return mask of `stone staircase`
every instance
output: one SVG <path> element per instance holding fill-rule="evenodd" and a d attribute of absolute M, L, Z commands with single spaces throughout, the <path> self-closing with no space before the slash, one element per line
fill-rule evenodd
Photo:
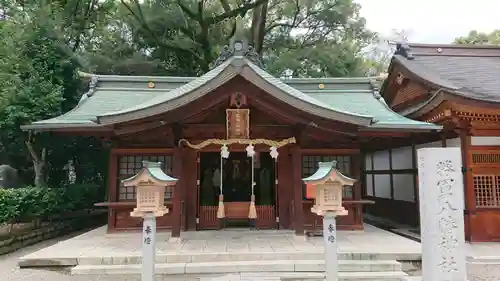
<path fill-rule="evenodd" d="M 316 252 L 312 253 L 277 252 L 263 253 L 208 253 L 164 255 L 156 255 L 156 274 L 167 277 L 173 280 L 195 280 L 230 274 L 245 276 L 244 280 L 249 280 L 252 275 L 256 279 L 273 279 L 287 281 L 318 280 L 324 280 L 324 254 Z M 407 276 L 402 270 L 402 266 L 395 254 L 339 254 L 339 280 L 398 281 L 405 280 Z M 99 275 L 103 274 L 139 276 L 141 271 L 141 256 L 130 256 L 128 257 L 78 258 L 77 265 L 70 271 L 74 275 Z"/>

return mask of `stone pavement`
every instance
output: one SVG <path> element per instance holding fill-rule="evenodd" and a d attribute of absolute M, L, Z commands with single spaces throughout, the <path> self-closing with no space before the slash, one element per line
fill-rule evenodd
<path fill-rule="evenodd" d="M 55 244 L 72 237 L 70 236 L 66 236 L 42 242 L 22 249 L 12 253 L 0 256 L 0 281 L 139 281 L 141 278 L 133 278 L 125 276 L 70 276 L 69 269 L 50 270 L 44 269 L 45 270 L 35 269 L 20 269 L 17 265 L 19 258 L 25 255 Z"/>
<path fill-rule="evenodd" d="M 286 255 L 309 253 L 316 254 L 323 253 L 323 240 L 320 236 L 307 239 L 294 236 L 293 231 L 279 230 L 231 230 L 186 232 L 182 233 L 183 242 L 179 243 L 167 243 L 169 236 L 169 232 L 159 232 L 156 240 L 157 244 L 158 262 L 200 262 L 229 259 L 233 259 L 238 255 L 243 260 L 247 260 L 245 255 L 264 255 L 270 253 Z M 139 257 L 141 253 L 141 242 L 140 233 L 129 233 L 105 234 L 106 229 L 102 227 L 72 238 L 23 257 L 21 264 L 32 266 L 40 265 L 45 260 L 50 260 L 53 264 L 76 265 L 81 261 L 90 262 L 93 258 L 100 259 L 127 257 Z M 339 252 L 353 255 L 360 254 L 388 255 L 387 259 L 420 260 L 420 244 L 416 242 L 366 224 L 365 231 L 338 231 L 338 238 Z"/>
<path fill-rule="evenodd" d="M 82 255 L 86 253 L 74 248 L 79 244 L 84 245 L 85 243 L 97 245 L 93 249 L 100 245 L 112 250 L 120 248 L 133 248 L 133 246 L 124 244 L 120 245 L 119 241 L 124 242 L 134 238 L 125 238 L 130 236 L 138 238 L 138 234 L 126 234 L 106 235 L 106 241 L 111 241 L 103 245 L 99 239 L 93 243 L 87 239 L 97 239 L 97 233 L 105 234 L 103 229 L 99 228 L 90 232 L 77 236 L 62 237 L 37 244 L 7 255 L 0 256 L 0 281 L 126 281 L 140 281 L 139 277 L 114 275 L 110 276 L 100 275 L 88 275 L 70 276 L 69 268 L 55 269 L 19 269 L 17 265 L 20 258 L 24 256 L 38 256 L 43 253 L 47 253 L 47 249 L 58 249 L 59 256 L 68 256 L 72 252 Z M 500 281 L 500 248 L 500 243 L 480 243 L 467 246 L 469 255 L 476 255 L 476 260 L 470 260 L 468 265 L 469 281 Z M 408 240 L 397 235 L 392 245 L 382 237 L 380 241 L 374 240 L 359 233 L 349 233 L 344 237 L 350 240 L 345 240 L 343 248 L 354 250 L 352 243 L 360 243 L 357 249 L 361 249 L 370 243 L 372 249 L 382 248 L 381 243 L 388 249 L 402 251 L 406 246 L 406 252 L 415 250 L 415 244 L 419 247 L 418 243 L 408 243 L 402 248 L 396 243 Z M 197 250 L 207 251 L 208 255 L 215 245 L 207 247 L 206 243 L 201 243 L 203 236 L 211 236 L 203 231 L 193 237 L 199 239 L 185 247 L 184 251 L 194 247 L 194 242 L 204 246 Z M 233 250 L 238 242 L 238 235 L 233 234 L 234 241 L 227 241 L 225 248 Z M 304 245 L 300 240 L 291 239 L 286 243 Z M 315 252 L 323 249 L 314 243 L 310 245 Z M 161 277 L 157 280 L 167 280 L 178 281 L 170 276 Z M 274 242 L 268 241 L 271 247 L 281 248 Z M 367 232 L 378 231 L 368 225 Z M 174 246 L 182 252 L 184 246 L 180 245 Z M 168 234 L 161 233 L 166 238 Z M 254 235 L 258 237 L 258 230 Z M 410 280 L 418 280 L 418 277 Z M 195 281 L 191 277 L 189 281 Z M 92 252 L 91 248 L 86 250 Z M 297 248 L 303 250 L 301 246 Z"/>

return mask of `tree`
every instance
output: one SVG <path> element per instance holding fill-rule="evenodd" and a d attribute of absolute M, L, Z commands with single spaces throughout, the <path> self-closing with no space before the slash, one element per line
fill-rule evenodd
<path fill-rule="evenodd" d="M 91 176 L 80 171 L 96 171 L 102 167 L 93 163 L 102 148 L 101 144 L 93 139 L 60 137 L 45 133 L 38 134 L 21 132 L 18 126 L 37 120 L 54 117 L 74 107 L 85 89 L 76 74 L 77 69 L 102 74 L 163 75 L 195 76 L 207 72 L 223 46 L 240 31 L 263 57 L 268 71 L 278 77 L 286 73 L 298 77 L 321 77 L 363 75 L 373 66 L 373 60 L 366 57 L 366 49 L 373 41 L 375 34 L 366 29 L 364 19 L 359 16 L 359 6 L 351 0 L 107 0 L 6 0 L 0 8 L 0 159 L 25 172 L 31 164 L 36 184 L 42 184 L 45 180 L 56 183 L 62 180 L 62 169 L 70 159 L 75 163 L 78 181 L 91 180 Z M 83 173 L 86 179 L 78 178 Z"/>
<path fill-rule="evenodd" d="M 454 43 L 457 44 L 468 44 L 489 45 L 500 45 L 500 30 L 495 30 L 490 33 L 485 33 L 479 32 L 475 30 L 471 30 L 467 36 L 459 37 L 455 39 Z"/>
<path fill-rule="evenodd" d="M 26 167 L 26 160 L 31 159 L 33 165 L 35 185 L 39 186 L 44 184 L 46 179 L 45 171 L 47 167 L 47 161 L 53 150 L 62 144 L 49 141 L 47 134 L 35 135 L 31 134 L 27 135 L 19 129 L 21 125 L 38 120 L 57 116 L 73 107 L 78 99 L 78 90 L 79 84 L 76 71 L 79 65 L 72 53 L 62 41 L 57 32 L 59 27 L 53 17 L 54 13 L 53 7 L 33 5 L 29 7 L 24 6 L 23 10 L 11 14 L 8 20 L 3 23 L 0 30 L 0 71 L 0 96 L 2 100 L 0 111 L 0 137 L 3 153 L 15 167 Z"/>
<path fill-rule="evenodd" d="M 126 11 L 124 21 L 130 29 L 131 37 L 154 58 L 157 58 L 169 65 L 183 65 L 180 75 L 198 75 L 209 70 L 210 64 L 216 57 L 221 46 L 228 43 L 230 38 L 235 34 L 238 18 L 242 18 L 245 23 L 245 33 L 248 40 L 265 58 L 269 71 L 277 76 L 287 69 L 291 70 L 294 76 L 343 76 L 360 74 L 364 59 L 362 50 L 372 42 L 374 34 L 365 29 L 365 20 L 359 16 L 359 6 L 351 0 L 259 0 L 247 1 L 235 0 L 201 1 L 159 0 L 141 1 L 137 0 L 129 1 L 120 1 Z"/>
<path fill-rule="evenodd" d="M 396 44 L 408 42 L 411 35 L 411 30 L 399 29 L 393 29 L 389 34 L 385 35 L 379 35 L 374 43 L 370 47 L 366 55 L 368 59 L 365 61 L 366 65 L 365 68 L 369 68 L 369 75 L 378 75 L 381 73 L 386 71 L 390 64 L 392 58 L 396 49 Z"/>

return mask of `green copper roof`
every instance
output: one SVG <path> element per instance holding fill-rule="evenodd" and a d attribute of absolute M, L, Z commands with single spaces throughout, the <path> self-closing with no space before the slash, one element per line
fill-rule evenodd
<path fill-rule="evenodd" d="M 177 179 L 169 176 L 170 175 L 165 174 L 162 168 L 161 167 L 162 163 L 160 162 L 153 162 L 143 161 L 143 168 L 140 172 L 133 176 L 129 178 L 122 180 L 123 183 L 128 182 L 133 180 L 139 175 L 144 172 L 148 172 L 150 176 L 157 180 L 161 182 L 164 182 L 165 184 L 175 182 L 177 181 Z"/>
<path fill-rule="evenodd" d="M 338 162 L 334 160 L 330 162 L 319 162 L 318 164 L 318 168 L 314 174 L 308 177 L 302 179 L 306 184 L 310 182 L 312 182 L 326 179 L 331 173 L 332 171 L 336 171 L 338 176 L 346 180 L 346 181 L 350 181 L 355 182 L 355 180 L 348 177 L 344 175 L 339 171 L 336 169 L 337 163 Z"/>
<path fill-rule="evenodd" d="M 118 111 L 104 113 L 97 117 L 100 124 L 111 124 L 135 120 L 142 118 L 159 114 L 178 108 L 211 92 L 215 89 L 223 85 L 233 78 L 239 75 L 278 100 L 305 111 L 323 118 L 364 126 L 369 125 L 372 121 L 372 116 L 357 114 L 330 104 L 325 103 L 303 93 L 287 85 L 280 80 L 273 77 L 246 58 L 245 57 L 233 56 L 226 61 L 204 75 L 185 84 L 171 91 L 163 93 L 149 100 L 132 107 Z"/>
<path fill-rule="evenodd" d="M 43 130 L 65 128 L 100 127 L 104 125 L 127 121 L 140 118 L 174 109 L 206 94 L 238 75 L 278 99 L 302 110 L 321 117 L 359 125 L 361 130 L 388 129 L 438 130 L 442 128 L 433 124 L 411 120 L 392 111 L 378 93 L 377 79 L 373 77 L 347 78 L 302 78 L 280 79 L 274 77 L 244 57 L 232 57 L 201 77 L 159 77 L 135 76 L 93 75 L 89 92 L 84 95 L 78 105 L 72 110 L 55 118 L 35 122 L 21 128 Z M 154 84 L 151 88 L 150 83 Z"/>

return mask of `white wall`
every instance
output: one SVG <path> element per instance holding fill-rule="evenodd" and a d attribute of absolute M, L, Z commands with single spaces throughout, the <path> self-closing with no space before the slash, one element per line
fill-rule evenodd
<path fill-rule="evenodd" d="M 373 153 L 373 166 L 374 164 L 373 170 L 389 170 L 390 168 L 389 155 L 388 151 L 377 151 Z"/>
<path fill-rule="evenodd" d="M 386 198 L 391 199 L 391 190 L 390 175 L 388 174 L 376 174 L 374 176 L 375 196 L 381 198 Z"/>
<path fill-rule="evenodd" d="M 442 142 L 440 141 L 435 141 L 437 142 L 433 142 L 421 144 L 415 146 L 417 150 L 418 149 L 423 148 L 438 147 L 442 147 Z"/>
<path fill-rule="evenodd" d="M 393 169 L 411 169 L 413 168 L 412 157 L 412 148 L 410 145 L 409 147 L 405 147 L 393 149 L 392 152 L 392 165 Z"/>
<path fill-rule="evenodd" d="M 461 147 L 461 142 L 460 138 L 456 138 L 452 139 L 447 139 L 446 142 L 446 146 L 449 147 Z"/>
<path fill-rule="evenodd" d="M 366 175 L 366 194 L 369 196 L 374 196 L 373 191 L 373 178 L 371 174 L 367 174 L 369 175 Z"/>
<path fill-rule="evenodd" d="M 409 172 L 410 173 L 393 174 L 392 178 L 394 190 L 394 200 L 399 200 L 404 201 L 415 202 L 415 180 L 413 173 Z M 368 196 L 391 199 L 391 178 L 389 173 L 385 174 L 377 174 L 373 175 L 368 173 L 365 180 Z M 413 169 L 414 165 L 412 157 L 413 152 L 411 146 L 392 149 L 392 170 L 404 170 Z M 379 151 L 370 154 L 366 154 L 365 159 L 365 169 L 367 172 L 372 171 L 390 170 L 389 150 Z M 442 141 L 437 141 L 424 144 L 416 145 L 415 150 L 426 147 L 442 147 Z M 449 141 L 451 147 L 461 143 L 458 139 L 453 139 Z M 373 187 L 375 191 L 373 195 Z M 372 156 L 373 158 L 373 166 L 372 163 Z"/>
<path fill-rule="evenodd" d="M 415 179 L 413 174 L 393 174 L 394 194 L 394 200 L 399 200 L 404 201 L 415 202 Z"/>
<path fill-rule="evenodd" d="M 500 137 L 492 136 L 472 136 L 471 139 L 471 145 L 476 146 L 500 146 Z"/>
<path fill-rule="evenodd" d="M 372 153 L 369 153 L 365 154 L 365 171 L 371 171 L 373 170 L 372 159 L 373 154 Z"/>

